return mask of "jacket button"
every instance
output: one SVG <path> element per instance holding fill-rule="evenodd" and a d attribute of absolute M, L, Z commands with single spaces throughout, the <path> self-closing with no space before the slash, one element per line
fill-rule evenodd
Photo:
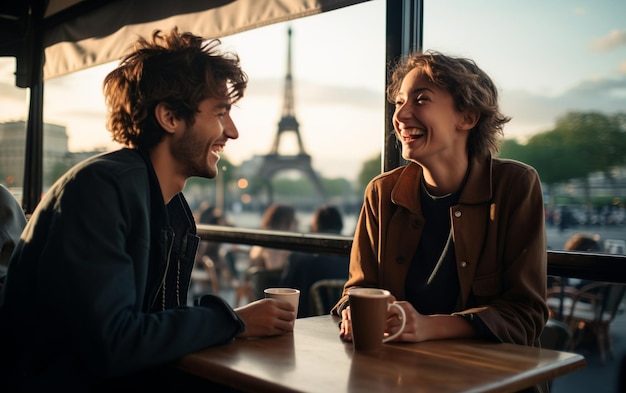
<path fill-rule="evenodd" d="M 454 212 L 454 216 L 458 218 L 461 217 L 462 214 L 460 210 L 459 212 L 458 210 Z"/>
<path fill-rule="evenodd" d="M 405 258 L 403 256 L 400 256 L 396 257 L 396 262 L 399 264 L 404 264 L 405 262 Z"/>
<path fill-rule="evenodd" d="M 462 261 L 460 264 L 460 267 L 464 268 L 469 264 L 465 261 Z"/>

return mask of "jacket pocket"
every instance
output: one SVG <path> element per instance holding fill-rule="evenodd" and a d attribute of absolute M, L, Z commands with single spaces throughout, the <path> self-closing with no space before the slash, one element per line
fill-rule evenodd
<path fill-rule="evenodd" d="M 503 285 L 501 277 L 497 272 L 492 274 L 475 277 L 474 281 L 472 285 L 472 289 L 475 296 L 484 297 L 490 297 L 495 296 L 501 293 Z"/>

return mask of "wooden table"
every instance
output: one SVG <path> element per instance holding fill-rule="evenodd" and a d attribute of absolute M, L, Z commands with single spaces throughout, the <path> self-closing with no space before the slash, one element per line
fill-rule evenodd
<path fill-rule="evenodd" d="M 417 343 L 387 343 L 379 353 L 354 352 L 352 344 L 340 341 L 336 317 L 322 316 L 297 319 L 293 334 L 269 338 L 236 340 L 232 343 L 203 350 L 183 357 L 176 364 L 181 370 L 244 392 L 386 392 L 515 392 L 584 367 L 585 360 L 582 355 L 510 344 L 491 343 L 475 340 L 446 340 Z"/>

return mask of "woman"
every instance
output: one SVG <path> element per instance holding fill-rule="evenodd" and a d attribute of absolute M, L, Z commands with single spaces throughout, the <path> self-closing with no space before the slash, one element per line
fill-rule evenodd
<path fill-rule="evenodd" d="M 340 333 L 344 340 L 351 341 L 350 322 L 347 291 L 356 287 L 378 287 L 390 290 L 406 312 L 407 325 L 397 340 L 417 342 L 435 339 L 474 337 L 533 346 L 541 332 L 548 314 L 546 303 L 546 267 L 547 261 L 543 204 L 540 180 L 534 168 L 519 162 L 495 158 L 503 133 L 503 127 L 510 119 L 499 111 L 495 84 L 472 60 L 452 57 L 433 51 L 407 56 L 394 67 L 387 97 L 395 106 L 393 125 L 407 165 L 377 176 L 368 185 L 351 252 L 350 277 L 345 286 L 343 296 L 332 311 L 342 317 Z M 389 316 L 388 332 L 395 332 L 400 324 L 397 317 Z"/>
<path fill-rule="evenodd" d="M 249 254 L 249 268 L 247 271 L 247 278 L 248 283 L 244 286 L 244 292 L 247 292 L 246 297 L 250 300 L 260 299 L 264 297 L 264 289 L 269 287 L 278 286 L 280 283 L 282 272 L 288 261 L 289 256 L 292 252 L 289 250 L 269 248 L 262 246 L 256 245 L 251 247 Z M 261 229 L 280 231 L 296 231 L 297 227 L 296 210 L 292 205 L 275 203 L 266 208 L 261 221 Z M 241 290 L 236 300 L 238 303 L 242 297 Z"/>
<path fill-rule="evenodd" d="M 269 206 L 265 211 L 261 221 L 261 228 L 271 230 L 292 232 L 297 230 L 296 209 L 290 205 L 276 203 Z M 250 267 L 258 267 L 268 270 L 282 270 L 287 263 L 288 258 L 291 251 L 287 250 L 276 249 L 259 246 L 252 246 L 250 250 Z"/>

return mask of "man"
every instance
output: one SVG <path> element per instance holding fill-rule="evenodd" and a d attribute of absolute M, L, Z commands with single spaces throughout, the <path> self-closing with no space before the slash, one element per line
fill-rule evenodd
<path fill-rule="evenodd" d="M 107 125 L 115 140 L 127 148 L 91 158 L 68 171 L 49 191 L 34 213 L 12 257 L 3 294 L 3 341 L 12 347 L 0 354 L 8 363 L 1 368 L 11 374 L 6 378 L 12 391 L 77 391 L 162 390 L 172 383 L 168 363 L 188 353 L 240 337 L 279 335 L 291 331 L 295 310 L 286 302 L 264 299 L 234 310 L 219 297 L 205 296 L 196 307 L 186 307 L 187 291 L 198 243 L 192 214 L 182 193 L 186 180 L 192 176 L 215 178 L 220 153 L 228 140 L 238 138 L 238 131 L 230 116 L 231 106 L 241 98 L 247 85 L 247 75 L 241 70 L 238 55 L 218 52 L 219 40 L 204 44 L 200 37 L 174 29 L 168 34 L 154 33 L 151 41 L 139 38 L 134 49 L 105 79 L 103 89 L 109 113 Z"/>

